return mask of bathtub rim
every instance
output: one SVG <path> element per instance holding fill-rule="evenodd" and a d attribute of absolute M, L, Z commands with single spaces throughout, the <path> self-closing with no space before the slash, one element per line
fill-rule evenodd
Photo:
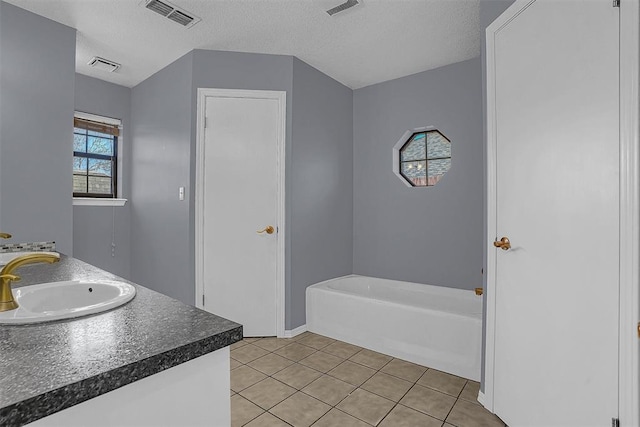
<path fill-rule="evenodd" d="M 386 299 L 369 297 L 358 293 L 328 287 L 327 284 L 337 281 L 350 278 L 367 278 L 385 281 L 405 283 L 413 285 L 426 286 L 436 289 L 445 293 L 465 293 L 465 296 L 470 296 L 466 293 L 473 293 L 473 290 L 469 290 L 457 288 L 451 288 L 442 286 L 413 282 L 409 282 L 393 279 L 380 278 L 372 276 L 367 276 L 355 274 L 347 275 L 325 280 L 314 284 L 307 287 L 306 292 L 312 291 L 313 292 L 333 292 L 358 298 L 382 302 L 388 304 L 400 307 L 410 307 L 435 313 L 440 312 L 455 316 L 477 320 L 483 322 L 483 315 L 482 296 L 472 295 L 480 299 L 479 304 L 479 313 L 464 313 L 441 310 L 420 305 L 406 304 Z"/>

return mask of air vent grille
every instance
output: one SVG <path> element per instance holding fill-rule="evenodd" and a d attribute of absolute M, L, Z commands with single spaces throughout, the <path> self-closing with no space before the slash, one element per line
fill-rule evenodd
<path fill-rule="evenodd" d="M 165 3 L 162 2 L 157 0 L 151 0 L 146 4 L 146 8 L 160 14 L 165 17 L 171 13 L 174 9 L 174 8 Z"/>
<path fill-rule="evenodd" d="M 177 10 L 175 10 L 167 16 L 170 19 L 184 26 L 188 26 L 194 19 L 194 18 L 181 12 Z"/>
<path fill-rule="evenodd" d="M 120 68 L 121 64 L 99 57 L 95 56 L 88 62 L 88 65 L 101 70 L 109 72 L 114 72 Z"/>
<path fill-rule="evenodd" d="M 143 3 L 144 7 L 161 15 L 185 27 L 189 28 L 196 24 L 200 19 L 191 14 L 190 14 L 166 1 L 154 0 L 144 0 Z"/>
<path fill-rule="evenodd" d="M 359 4 L 359 0 L 347 0 L 347 1 L 341 4 L 326 11 L 330 16 L 332 16 L 338 13 L 346 10 L 355 6 Z"/>

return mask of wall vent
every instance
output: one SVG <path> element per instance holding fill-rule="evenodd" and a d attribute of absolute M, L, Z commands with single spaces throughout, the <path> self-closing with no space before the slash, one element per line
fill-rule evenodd
<path fill-rule="evenodd" d="M 360 0 L 347 0 L 347 1 L 332 8 L 326 11 L 330 16 L 332 16 L 340 12 L 344 11 L 360 4 Z"/>
<path fill-rule="evenodd" d="M 110 72 L 114 72 L 119 69 L 122 65 L 112 61 L 99 57 L 95 56 L 88 62 L 88 65 L 97 69 L 104 71 Z"/>
<path fill-rule="evenodd" d="M 144 0 L 143 3 L 144 7 L 161 15 L 187 28 L 191 27 L 200 21 L 201 19 L 177 7 L 166 1 L 154 0 Z"/>

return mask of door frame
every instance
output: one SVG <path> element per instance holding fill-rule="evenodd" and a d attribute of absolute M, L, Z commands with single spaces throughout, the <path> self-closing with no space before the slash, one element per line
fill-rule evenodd
<path fill-rule="evenodd" d="M 285 166 L 286 116 L 286 91 L 251 90 L 208 88 L 198 88 L 197 93 L 196 159 L 195 198 L 195 307 L 204 309 L 202 298 L 204 294 L 204 235 L 204 176 L 205 112 L 207 97 L 232 98 L 273 99 L 278 101 L 277 168 L 277 180 L 276 235 L 277 239 L 276 248 L 276 283 L 275 287 L 276 311 L 276 337 L 284 337 L 285 328 Z"/>
<path fill-rule="evenodd" d="M 640 121 L 640 93 L 639 89 L 640 63 L 640 4 L 635 0 L 620 0 L 620 249 L 620 267 L 619 380 L 619 418 L 622 425 L 640 425 L 640 412 L 638 405 L 640 398 L 640 359 L 637 326 L 640 319 L 640 171 Z M 496 284 L 496 250 L 493 246 L 493 237 L 497 236 L 496 223 L 497 179 L 495 72 L 495 35 L 508 23 L 537 0 L 517 0 L 486 29 L 487 143 L 487 209 L 486 213 L 487 239 L 486 243 L 487 259 L 487 277 L 485 325 L 486 329 L 486 344 L 484 362 L 485 373 L 483 387 L 478 396 L 480 403 L 490 411 L 494 412 L 494 403 Z"/>

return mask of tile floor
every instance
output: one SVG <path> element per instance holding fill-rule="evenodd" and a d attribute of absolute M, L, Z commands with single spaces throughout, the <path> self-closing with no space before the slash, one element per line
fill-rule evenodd
<path fill-rule="evenodd" d="M 501 421 L 478 404 L 476 400 L 479 387 L 478 383 L 305 331 L 305 333 L 290 339 L 262 338 L 248 338 L 231 346 L 231 399 L 232 427 L 279 427 L 283 426 L 306 427 L 453 427 L 505 427 Z"/>

